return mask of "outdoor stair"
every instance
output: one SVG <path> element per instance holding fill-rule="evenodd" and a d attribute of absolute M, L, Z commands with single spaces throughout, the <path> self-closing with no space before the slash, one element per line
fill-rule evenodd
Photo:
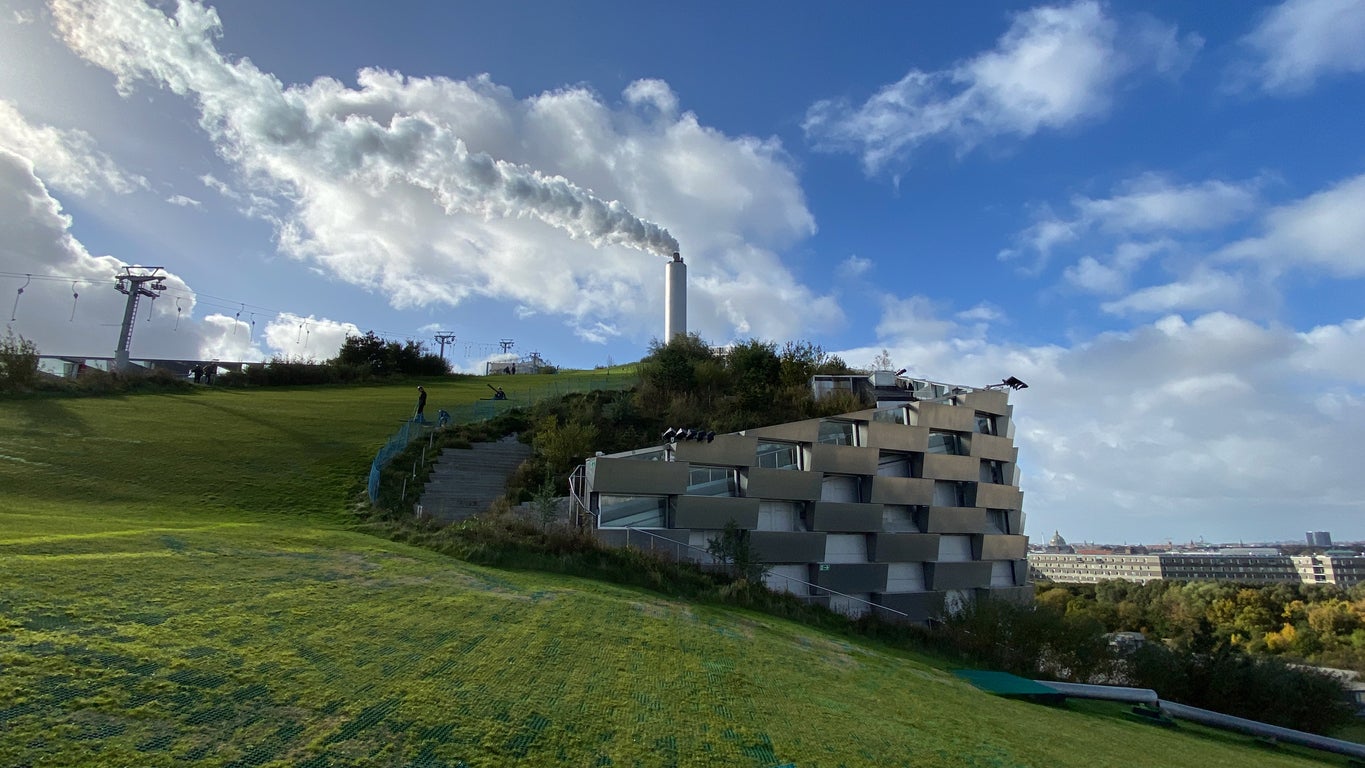
<path fill-rule="evenodd" d="M 469 449 L 445 448 L 434 462 L 430 476 L 424 488 L 419 501 L 424 515 L 445 523 L 456 523 L 486 510 L 496 500 L 505 494 L 507 480 L 520 464 L 531 456 L 531 448 L 509 437 L 497 442 L 473 444 Z"/>

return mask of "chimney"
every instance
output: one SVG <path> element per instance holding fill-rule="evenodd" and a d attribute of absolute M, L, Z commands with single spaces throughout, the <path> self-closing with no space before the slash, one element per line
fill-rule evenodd
<path fill-rule="evenodd" d="M 671 342 L 675 337 L 687 335 L 686 306 L 686 266 L 680 254 L 675 251 L 671 260 L 666 263 L 664 343 Z"/>

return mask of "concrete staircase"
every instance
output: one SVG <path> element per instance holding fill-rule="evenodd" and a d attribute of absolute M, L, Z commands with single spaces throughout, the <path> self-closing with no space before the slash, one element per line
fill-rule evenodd
<path fill-rule="evenodd" d="M 521 463 L 531 456 L 531 448 L 517 441 L 511 436 L 494 443 L 476 443 L 469 449 L 446 448 L 435 461 L 432 472 L 419 501 L 423 514 L 445 523 L 456 523 L 486 510 L 494 501 L 505 493 L 507 479 Z"/>

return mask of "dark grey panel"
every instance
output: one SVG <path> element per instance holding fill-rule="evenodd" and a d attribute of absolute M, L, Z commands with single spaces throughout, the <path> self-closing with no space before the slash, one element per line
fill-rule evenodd
<path fill-rule="evenodd" d="M 812 506 L 812 529 L 816 531 L 841 532 L 879 532 L 882 528 L 882 505 L 845 502 L 835 502 L 817 501 Z"/>
<path fill-rule="evenodd" d="M 973 542 L 976 560 L 1016 560 L 1025 559 L 1027 552 L 1027 538 L 1021 535 L 996 535 L 988 534 L 976 538 Z"/>
<path fill-rule="evenodd" d="M 974 434 L 971 441 L 971 455 L 981 459 L 990 459 L 1004 461 L 1010 463 L 1015 463 L 1017 455 L 1017 449 L 1008 438 L 990 435 Z"/>
<path fill-rule="evenodd" d="M 1008 415 L 1008 393 L 1001 390 L 978 390 L 961 396 L 961 403 L 971 410 L 1000 415 Z"/>
<path fill-rule="evenodd" d="M 1015 510 L 1020 509 L 1022 504 L 1022 494 L 1018 488 L 1012 486 L 977 482 L 975 505 L 984 508 Z"/>
<path fill-rule="evenodd" d="M 771 469 L 754 467 L 747 471 L 747 481 L 742 481 L 745 496 L 772 500 L 805 501 L 814 501 L 820 498 L 823 477 L 821 473 L 792 470 Z"/>
<path fill-rule="evenodd" d="M 1013 564 L 1014 572 L 1014 581 L 1016 585 L 1027 585 L 1029 572 L 1027 559 L 1015 561 Z"/>
<path fill-rule="evenodd" d="M 756 461 L 757 437 L 725 434 L 716 436 L 713 442 L 680 441 L 676 443 L 676 460 L 710 465 L 741 467 L 752 466 Z"/>
<path fill-rule="evenodd" d="M 1009 510 L 1006 515 L 1009 532 L 1015 534 L 1023 534 L 1023 517 L 1021 509 Z"/>
<path fill-rule="evenodd" d="M 975 412 L 973 408 L 956 406 L 938 403 L 921 402 L 911 404 L 911 408 L 917 411 L 917 425 L 930 428 L 962 432 L 972 432 L 975 428 Z"/>
<path fill-rule="evenodd" d="M 924 532 L 935 533 L 974 534 L 995 533 L 994 529 L 989 523 L 985 509 L 970 507 L 931 507 L 927 516 L 927 526 Z"/>
<path fill-rule="evenodd" d="M 946 454 L 925 454 L 923 466 L 923 477 L 932 479 L 975 482 L 979 480 L 980 474 L 980 459 L 970 456 L 961 456 Z"/>
<path fill-rule="evenodd" d="M 991 562 L 929 562 L 925 564 L 926 586 L 933 590 L 966 589 L 989 587 L 991 580 Z"/>
<path fill-rule="evenodd" d="M 875 448 L 825 444 L 816 444 L 811 446 L 810 453 L 811 462 L 810 471 L 845 474 L 875 475 L 878 465 L 879 451 Z"/>
<path fill-rule="evenodd" d="M 887 565 L 875 563 L 835 563 L 816 567 L 813 582 L 822 587 L 846 594 L 873 592 L 885 589 L 887 577 Z"/>
<path fill-rule="evenodd" d="M 759 507 L 759 499 L 749 498 L 702 496 L 684 496 L 677 497 L 673 527 L 678 528 L 713 530 L 724 528 L 729 521 L 733 520 L 740 529 L 752 529 L 757 527 Z"/>
<path fill-rule="evenodd" d="M 671 495 L 685 492 L 687 486 L 689 465 L 683 462 L 643 461 L 605 457 L 598 457 L 587 460 L 587 487 L 589 491 L 619 495 Z"/>
<path fill-rule="evenodd" d="M 939 536 L 935 534 L 898 533 L 879 533 L 873 537 L 868 555 L 870 560 L 883 563 L 923 562 L 934 560 L 938 556 Z"/>
<path fill-rule="evenodd" d="M 867 426 L 868 442 L 869 447 L 910 452 L 924 452 L 927 448 L 928 429 L 924 427 L 904 425 L 891 422 L 870 421 Z"/>
<path fill-rule="evenodd" d="M 816 441 L 819 431 L 819 419 L 802 421 L 745 430 L 745 435 L 760 438 L 766 438 L 791 442 L 812 443 Z"/>
<path fill-rule="evenodd" d="M 925 506 L 932 504 L 933 496 L 933 480 L 918 478 L 909 478 L 878 476 L 873 478 L 870 501 L 874 503 Z"/>
<path fill-rule="evenodd" d="M 768 563 L 813 563 L 822 560 L 825 554 L 825 534 L 818 532 L 753 531 L 750 535 L 751 546 L 758 561 Z"/>

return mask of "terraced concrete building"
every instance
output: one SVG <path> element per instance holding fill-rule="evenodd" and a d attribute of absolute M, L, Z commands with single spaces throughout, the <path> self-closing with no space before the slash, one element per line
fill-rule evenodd
<path fill-rule="evenodd" d="M 772 586 L 856 616 L 873 610 L 887 617 L 922 622 L 974 600 L 992 597 L 1023 601 L 1031 599 L 1010 405 L 1005 390 L 944 387 L 933 400 L 914 400 L 914 386 L 902 388 L 903 402 L 888 401 L 879 393 L 877 409 L 717 435 L 711 441 L 679 440 L 658 447 L 590 459 L 581 495 L 601 539 L 612 544 L 664 550 L 683 558 L 709 562 L 707 546 L 730 521 L 747 531 L 757 558 L 769 568 L 765 581 Z"/>

